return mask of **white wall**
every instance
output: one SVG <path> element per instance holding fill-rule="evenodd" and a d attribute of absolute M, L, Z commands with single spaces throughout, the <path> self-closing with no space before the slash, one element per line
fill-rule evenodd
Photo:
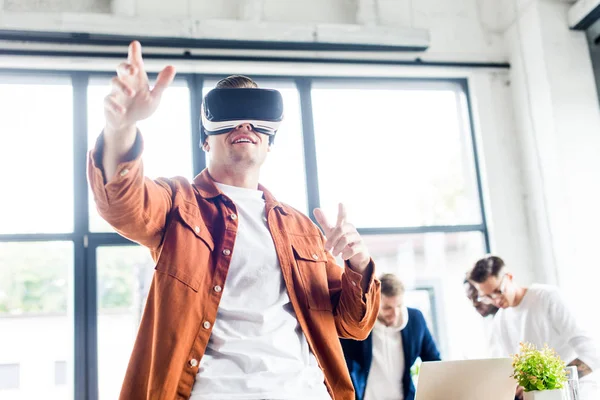
<path fill-rule="evenodd" d="M 219 1 L 199 0 L 113 0 L 112 7 L 119 15 L 110 14 L 109 0 L 50 0 L 45 2 L 5 0 L 3 10 L 0 14 L 0 29 L 63 30 L 120 34 L 189 37 L 230 37 L 242 39 L 252 37 L 267 37 L 271 40 L 312 40 L 311 27 L 351 26 L 346 35 L 354 32 L 355 38 L 373 38 L 381 42 L 397 41 L 406 28 L 423 28 L 430 31 L 432 45 L 426 54 L 410 54 L 411 58 L 478 61 L 506 61 L 506 54 L 501 34 L 487 31 L 480 17 L 483 10 L 476 0 L 327 0 L 223 0 Z"/>
<path fill-rule="evenodd" d="M 557 274 L 555 268 L 555 253 L 549 219 L 547 191 L 551 190 L 554 179 L 549 179 L 540 167 L 542 161 L 537 155 L 541 147 L 539 135 L 549 135 L 552 129 L 548 127 L 552 111 L 550 104 L 550 93 L 544 89 L 545 76 L 539 72 L 546 68 L 542 50 L 538 44 L 541 38 L 535 4 L 528 8 L 520 11 L 520 20 L 509 27 L 506 36 L 511 58 L 511 81 L 513 92 L 514 107 L 518 131 L 519 147 L 522 158 L 524 186 L 529 229 L 534 257 L 530 268 L 535 270 L 536 280 L 549 283 L 557 283 Z M 557 165 L 550 159 L 547 164 L 549 169 Z M 537 97 L 533 98 L 532 92 L 537 92 Z"/>
<path fill-rule="evenodd" d="M 569 30 L 567 24 L 568 4 L 562 2 L 538 0 L 528 2 L 506 34 L 512 66 L 511 75 L 524 170 L 529 225 L 534 247 L 537 281 L 559 284 L 567 296 L 576 306 L 576 312 L 583 316 L 589 313 L 585 321 L 590 322 L 589 315 L 595 315 L 598 304 L 597 298 L 588 295 L 595 291 L 598 277 L 597 227 L 600 222 L 600 212 L 598 208 L 600 201 L 600 116 L 591 63 L 584 33 Z M 599 333 L 599 326 L 591 326 Z"/>
<path fill-rule="evenodd" d="M 523 171 L 520 153 L 520 140 L 515 121 L 512 99 L 513 86 L 510 79 L 509 71 L 473 75 L 470 79 L 470 84 L 473 94 L 475 125 L 479 138 L 481 154 L 480 159 L 484 188 L 487 217 L 490 231 L 492 252 L 502 257 L 525 284 L 536 280 L 535 271 L 530 267 L 533 265 L 532 242 L 527 224 L 527 218 L 525 206 L 525 189 L 522 175 Z"/>

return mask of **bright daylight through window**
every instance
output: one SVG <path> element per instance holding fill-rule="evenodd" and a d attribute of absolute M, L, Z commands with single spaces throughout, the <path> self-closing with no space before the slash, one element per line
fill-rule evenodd
<path fill-rule="evenodd" d="M 103 100 L 108 92 L 108 76 L 88 72 L 65 72 L 42 76 L 19 75 L 0 80 L 0 107 L 4 110 L 0 125 L 0 177 L 5 189 L 0 201 L 0 398 L 4 400 L 30 399 L 65 400 L 91 397 L 106 400 L 117 398 L 155 269 L 149 251 L 119 236 L 98 215 L 85 178 L 86 157 L 103 127 Z M 262 183 L 280 200 L 311 216 L 313 206 L 320 204 L 333 219 L 339 202 L 344 202 L 368 246 L 380 272 L 395 272 L 402 276 L 408 287 L 406 303 L 421 308 L 442 351 L 449 357 L 461 357 L 481 339 L 476 331 L 468 336 L 449 320 L 468 322 L 474 317 L 460 284 L 465 266 L 487 249 L 487 233 L 483 217 L 464 81 L 294 79 L 282 77 L 257 77 L 259 85 L 282 91 L 286 116 L 263 168 Z M 189 179 L 210 160 L 193 138 L 192 128 L 200 113 L 192 107 L 192 98 L 200 98 L 198 82 L 204 82 L 204 95 L 222 77 L 181 74 L 166 93 L 156 115 L 138 124 L 144 138 L 144 171 L 149 178 L 180 176 Z M 464 343 L 448 349 L 446 342 Z"/>

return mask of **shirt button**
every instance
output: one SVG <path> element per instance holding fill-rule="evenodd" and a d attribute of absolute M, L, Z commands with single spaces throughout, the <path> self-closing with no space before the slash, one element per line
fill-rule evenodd
<path fill-rule="evenodd" d="M 222 287 L 218 285 L 217 285 L 215 286 L 214 287 L 214 291 L 218 293 L 222 291 Z"/>
<path fill-rule="evenodd" d="M 199 226 L 195 226 L 194 229 L 194 230 L 197 234 L 200 233 L 200 228 Z"/>
<path fill-rule="evenodd" d="M 232 220 L 236 220 L 237 219 L 237 215 L 235 214 L 231 214 L 230 217 Z"/>
<path fill-rule="evenodd" d="M 229 256 L 231 253 L 232 252 L 228 249 L 226 249 L 222 251 L 222 254 L 226 256 Z"/>
<path fill-rule="evenodd" d="M 196 367 L 198 364 L 198 360 L 196 359 L 191 359 L 189 362 L 191 367 Z"/>
<path fill-rule="evenodd" d="M 318 255 L 316 254 L 312 254 L 312 258 L 315 260 L 318 260 Z"/>
<path fill-rule="evenodd" d="M 357 283 L 355 281 L 351 281 L 353 286 L 357 286 Z"/>
<path fill-rule="evenodd" d="M 129 169 L 126 168 L 124 169 L 120 172 L 120 176 L 123 177 L 128 174 L 129 170 Z"/>
<path fill-rule="evenodd" d="M 211 323 L 209 321 L 205 321 L 203 324 L 203 326 L 205 329 L 209 329 L 211 327 Z"/>

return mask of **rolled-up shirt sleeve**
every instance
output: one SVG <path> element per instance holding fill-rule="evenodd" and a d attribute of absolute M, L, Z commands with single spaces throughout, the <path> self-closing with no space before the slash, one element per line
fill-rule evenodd
<path fill-rule="evenodd" d="M 102 167 L 102 160 L 104 148 L 104 138 L 103 133 L 99 136 L 93 149 L 88 154 L 88 179 L 98 213 L 121 235 L 131 240 L 151 248 L 156 248 L 161 241 L 167 215 L 172 205 L 172 190 L 168 183 L 163 180 L 154 181 L 148 178 L 144 177 L 142 157 L 143 149 L 143 140 L 141 135 L 138 131 L 135 142 L 125 161 L 119 164 L 115 176 L 107 180 Z"/>
<path fill-rule="evenodd" d="M 375 265 L 372 259 L 367 267 L 364 275 L 353 270 L 347 261 L 343 268 L 338 265 L 332 255 L 327 251 L 327 269 L 330 293 L 334 307 L 333 313 L 337 331 L 339 337 L 358 340 L 364 340 L 372 330 L 379 311 L 380 297 L 380 282 L 375 276 Z M 368 280 L 367 290 L 363 291 L 362 285 L 363 278 Z"/>
<path fill-rule="evenodd" d="M 557 289 L 549 293 L 549 310 L 552 327 L 560 336 L 562 340 L 568 343 L 574 350 L 578 358 L 590 367 L 591 371 L 598 371 L 600 368 L 600 360 L 598 350 L 598 345 L 594 338 L 584 329 L 578 323 L 573 313 L 568 307 L 566 302 Z M 567 363 L 572 360 L 565 360 Z"/>

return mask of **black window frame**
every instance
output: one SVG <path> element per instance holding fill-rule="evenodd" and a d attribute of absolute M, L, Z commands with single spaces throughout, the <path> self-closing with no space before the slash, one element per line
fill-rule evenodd
<path fill-rule="evenodd" d="M 22 69 L 0 68 L 0 77 L 9 76 L 17 80 L 21 77 L 34 76 L 69 76 L 73 86 L 73 146 L 74 228 L 72 233 L 48 234 L 0 234 L 0 242 L 72 241 L 74 245 L 74 361 L 74 399 L 98 400 L 97 276 L 96 253 L 97 247 L 106 246 L 137 245 L 113 232 L 90 232 L 89 225 L 87 166 L 88 132 L 87 115 L 87 89 L 91 78 L 104 77 L 108 80 L 114 75 L 105 71 Z M 402 81 L 415 83 L 424 82 L 451 82 L 459 85 L 465 96 L 482 224 L 472 225 L 429 226 L 358 229 L 362 235 L 426 233 L 480 232 L 484 239 L 485 251 L 490 252 L 490 242 L 483 191 L 477 140 L 475 131 L 468 79 L 462 78 L 348 77 L 281 75 L 262 75 L 252 74 L 253 78 L 268 80 L 291 81 L 296 85 L 300 98 L 307 190 L 307 203 L 310 210 L 320 206 L 314 124 L 312 110 L 311 85 L 316 80 L 349 80 L 369 82 Z M 200 173 L 206 166 L 205 156 L 199 145 L 199 114 L 204 80 L 223 78 L 224 75 L 188 73 L 179 73 L 178 78 L 186 81 L 190 92 L 190 98 L 192 135 L 190 142 L 192 147 L 193 175 Z M 434 334 L 439 336 L 439 328 L 436 323 Z M 157 74 L 149 74 L 152 80 Z"/>

